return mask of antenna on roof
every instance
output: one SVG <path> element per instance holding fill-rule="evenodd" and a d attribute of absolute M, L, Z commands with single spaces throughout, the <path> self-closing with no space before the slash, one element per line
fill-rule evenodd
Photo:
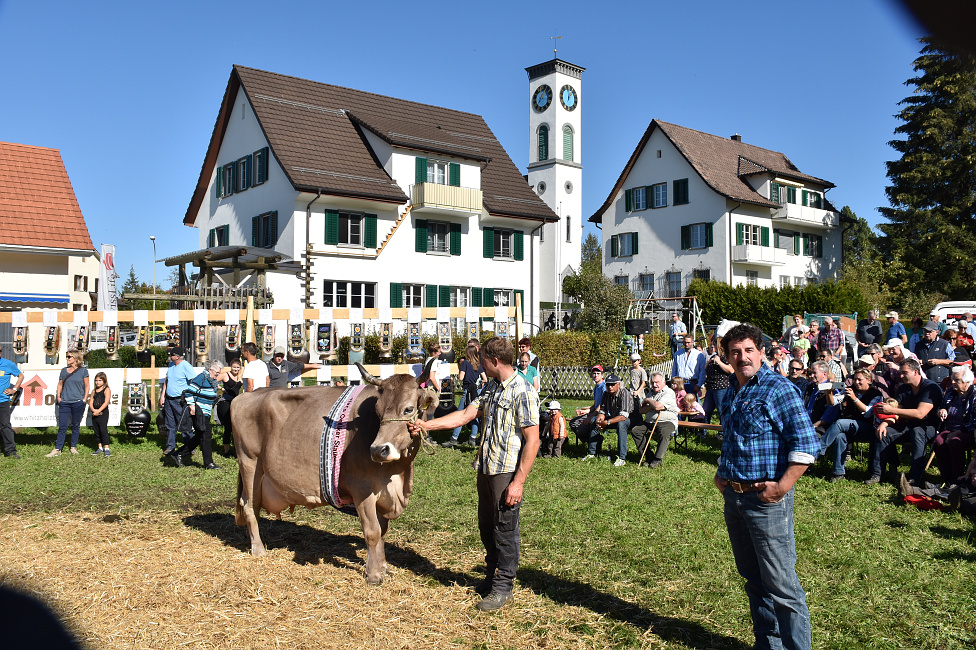
<path fill-rule="evenodd" d="M 554 49 L 554 58 L 555 56 L 557 51 L 556 44 L 557 46 L 556 40 L 562 38 L 561 36 L 555 35 L 555 28 L 554 31 L 554 36 L 549 37 L 552 41 L 553 39 Z"/>

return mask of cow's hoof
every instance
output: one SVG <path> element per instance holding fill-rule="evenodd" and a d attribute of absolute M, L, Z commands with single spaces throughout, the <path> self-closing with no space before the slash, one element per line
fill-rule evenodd
<path fill-rule="evenodd" d="M 253 557 L 260 558 L 267 556 L 266 550 L 262 547 L 263 548 L 252 548 L 251 553 Z"/>
<path fill-rule="evenodd" d="M 384 579 L 383 574 L 376 576 L 367 576 L 367 583 L 374 586 L 377 586 L 381 585 Z"/>

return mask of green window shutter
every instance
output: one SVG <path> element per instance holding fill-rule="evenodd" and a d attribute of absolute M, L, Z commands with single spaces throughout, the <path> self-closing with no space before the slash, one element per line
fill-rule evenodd
<path fill-rule="evenodd" d="M 223 234 L 222 240 L 224 245 L 229 245 L 229 224 L 221 227 Z"/>
<path fill-rule="evenodd" d="M 787 202 L 792 204 L 796 204 L 796 188 L 788 185 L 787 190 Z"/>
<path fill-rule="evenodd" d="M 810 239 L 808 234 L 803 234 L 802 236 L 803 256 L 810 256 Z"/>
<path fill-rule="evenodd" d="M 428 284 L 425 291 L 425 307 L 438 307 L 438 285 Z"/>
<path fill-rule="evenodd" d="M 761 227 L 760 233 L 761 235 L 761 246 L 765 247 L 769 247 L 769 227 Z"/>
<path fill-rule="evenodd" d="M 494 229 L 486 226 L 483 230 L 483 258 L 494 258 Z"/>
<path fill-rule="evenodd" d="M 682 225 L 681 228 L 681 250 L 686 250 L 690 248 L 691 240 L 691 225 Z"/>
<path fill-rule="evenodd" d="M 428 251 L 427 244 L 427 221 L 425 220 L 417 219 L 415 227 L 415 251 L 418 252 L 425 253 Z"/>
<path fill-rule="evenodd" d="M 523 231 L 513 231 L 513 253 L 515 261 L 521 261 L 524 259 L 523 240 Z"/>
<path fill-rule="evenodd" d="M 366 214 L 364 218 L 365 223 L 364 234 L 364 247 L 369 248 L 377 248 L 377 215 L 373 214 Z"/>
<path fill-rule="evenodd" d="M 495 307 L 494 294 L 494 288 L 482 288 L 482 296 L 483 306 L 488 307 Z"/>
<path fill-rule="evenodd" d="M 674 205 L 685 204 L 689 203 L 688 190 L 688 179 L 681 179 L 673 181 Z"/>
<path fill-rule="evenodd" d="M 518 302 L 521 304 L 523 316 L 526 312 L 526 308 L 524 295 L 524 291 L 516 289 L 514 293 L 518 298 Z M 515 305 L 513 302 L 513 308 Z"/>
<path fill-rule="evenodd" d="M 779 229 L 774 229 L 773 233 L 774 235 L 774 246 L 775 248 L 779 248 L 780 244 L 780 233 Z"/>
<path fill-rule="evenodd" d="M 808 193 L 805 189 L 801 191 L 801 198 L 802 200 L 801 205 L 803 206 L 807 206 L 808 198 Z"/>
<path fill-rule="evenodd" d="M 219 199 L 224 196 L 223 178 L 223 167 L 218 167 L 216 171 L 215 185 L 216 191 L 216 195 Z"/>
<path fill-rule="evenodd" d="M 801 238 L 798 233 L 794 233 L 793 241 L 794 243 L 794 255 L 798 256 L 801 255 L 802 249 L 802 243 Z"/>
<path fill-rule="evenodd" d="M 478 287 L 471 287 L 471 298 L 472 306 L 478 307 L 482 307 L 482 288 Z"/>
<path fill-rule="evenodd" d="M 439 289 L 439 300 L 438 307 L 450 307 L 450 297 L 451 287 L 448 285 L 440 285 L 438 289 Z"/>
<path fill-rule="evenodd" d="M 269 172 L 269 147 L 262 148 L 262 154 L 258 168 L 258 179 L 260 183 L 267 181 Z"/>
<path fill-rule="evenodd" d="M 338 210 L 325 209 L 325 244 L 330 245 L 338 245 Z"/>
<path fill-rule="evenodd" d="M 403 289 L 401 283 L 390 283 L 390 308 L 399 308 L 403 307 Z"/>
<path fill-rule="evenodd" d="M 772 182 L 770 186 L 770 200 L 775 203 L 780 203 L 780 198 L 779 200 L 780 192 L 780 186 L 778 183 Z"/>
<path fill-rule="evenodd" d="M 823 254 L 822 247 L 822 237 L 819 235 L 813 235 L 816 250 L 815 251 L 817 258 L 822 258 Z"/>
<path fill-rule="evenodd" d="M 230 183 L 229 183 L 231 192 L 229 193 L 234 193 L 240 191 L 238 180 L 237 166 L 236 163 L 232 163 L 229 165 L 230 173 Z"/>
<path fill-rule="evenodd" d="M 417 157 L 415 160 L 415 183 L 423 183 L 427 181 L 427 158 L 423 157 Z"/>
<path fill-rule="evenodd" d="M 252 169 L 253 161 L 253 156 L 249 153 L 246 157 L 246 186 L 249 187 L 252 185 L 253 173 Z"/>
<path fill-rule="evenodd" d="M 612 234 L 610 242 L 610 257 L 618 257 L 619 253 L 619 249 L 618 236 Z"/>
<path fill-rule="evenodd" d="M 709 223 L 710 224 L 706 224 L 706 246 L 711 248 L 714 244 L 713 239 L 713 224 Z"/>
<path fill-rule="evenodd" d="M 573 133 L 571 128 L 568 125 L 563 128 L 563 159 L 567 161 L 573 161 Z"/>
<path fill-rule="evenodd" d="M 461 255 L 461 224 L 457 223 L 450 223 L 450 255 Z"/>
<path fill-rule="evenodd" d="M 449 185 L 451 186 L 460 187 L 460 165 L 457 163 L 449 163 Z"/>
<path fill-rule="evenodd" d="M 744 223 L 736 223 L 736 245 L 742 245 L 744 241 Z"/>
<path fill-rule="evenodd" d="M 214 247 L 215 237 L 215 229 L 211 228 L 208 234 L 208 242 L 207 247 L 210 248 Z"/>
<path fill-rule="evenodd" d="M 276 211 L 271 212 L 269 217 L 270 221 L 270 225 L 271 241 L 265 244 L 269 247 L 276 245 L 278 240 L 278 231 L 277 222 L 278 212 Z"/>
<path fill-rule="evenodd" d="M 258 240 L 259 234 L 259 217 L 255 216 L 256 217 L 252 217 L 252 228 L 251 245 L 256 248 L 259 244 Z"/>
<path fill-rule="evenodd" d="M 626 189 L 625 192 L 625 211 L 629 212 L 633 211 L 633 198 L 632 189 Z"/>
<path fill-rule="evenodd" d="M 631 235 L 632 255 L 637 255 L 639 251 L 638 246 L 638 233 L 634 231 Z"/>

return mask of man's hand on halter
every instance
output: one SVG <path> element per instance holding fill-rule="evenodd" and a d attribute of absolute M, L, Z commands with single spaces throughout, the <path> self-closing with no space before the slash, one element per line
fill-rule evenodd
<path fill-rule="evenodd" d="M 408 430 L 412 436 L 425 435 L 427 434 L 426 428 L 422 425 L 426 422 L 422 420 L 415 420 L 417 421 L 407 423 Z"/>

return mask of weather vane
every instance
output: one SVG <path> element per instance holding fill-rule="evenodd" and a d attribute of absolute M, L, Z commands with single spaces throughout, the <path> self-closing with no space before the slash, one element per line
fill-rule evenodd
<path fill-rule="evenodd" d="M 554 36 L 550 36 L 550 40 L 553 40 L 554 48 L 554 57 L 557 51 L 556 45 L 556 40 L 562 38 L 561 36 L 555 35 L 555 29 L 554 32 Z"/>

